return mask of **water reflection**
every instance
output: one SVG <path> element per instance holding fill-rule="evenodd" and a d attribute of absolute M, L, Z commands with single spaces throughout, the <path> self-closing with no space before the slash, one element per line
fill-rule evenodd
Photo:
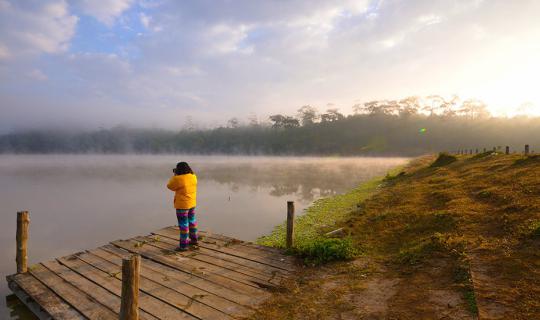
<path fill-rule="evenodd" d="M 39 320 L 39 318 L 34 315 L 14 294 L 10 294 L 5 297 L 5 301 L 7 308 L 9 319 L 26 320 Z"/>

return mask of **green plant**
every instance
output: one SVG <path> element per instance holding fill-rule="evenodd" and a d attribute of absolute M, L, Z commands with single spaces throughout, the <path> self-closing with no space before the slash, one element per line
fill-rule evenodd
<path fill-rule="evenodd" d="M 358 249 L 354 246 L 352 239 L 349 237 L 341 239 L 329 238 L 318 238 L 299 247 L 294 250 L 296 254 L 302 257 L 306 263 L 317 265 L 333 261 L 344 260 L 348 260 L 356 257 L 359 253 Z"/>

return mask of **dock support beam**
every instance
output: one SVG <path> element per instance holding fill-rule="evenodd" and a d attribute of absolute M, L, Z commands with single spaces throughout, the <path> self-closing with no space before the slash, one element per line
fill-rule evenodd
<path fill-rule="evenodd" d="M 121 297 L 120 320 L 139 320 L 139 308 L 138 304 L 139 300 L 139 289 L 140 267 L 140 255 L 133 255 L 122 260 L 122 284 Z"/>
<path fill-rule="evenodd" d="M 27 245 L 28 235 L 28 228 L 30 220 L 28 211 L 21 211 L 17 213 L 17 218 L 16 241 L 16 255 L 17 273 L 24 273 L 28 271 Z"/>
<path fill-rule="evenodd" d="M 292 201 L 288 201 L 287 204 L 287 227 L 286 244 L 286 248 L 288 249 L 293 247 L 293 243 L 294 223 L 294 210 L 295 212 L 294 206 L 294 202 Z"/>

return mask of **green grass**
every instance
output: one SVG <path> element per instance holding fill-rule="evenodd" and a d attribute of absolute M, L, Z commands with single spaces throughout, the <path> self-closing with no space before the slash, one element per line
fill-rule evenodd
<path fill-rule="evenodd" d="M 306 209 L 304 214 L 295 219 L 294 236 L 294 247 L 289 251 L 293 254 L 303 257 L 306 262 L 310 264 L 319 264 L 330 261 L 351 259 L 359 253 L 350 238 L 338 239 L 330 239 L 324 236 L 324 234 L 335 229 L 353 212 L 357 212 L 361 202 L 368 198 L 377 191 L 383 181 L 382 177 L 373 179 L 346 193 L 330 197 L 317 200 L 310 207 Z M 259 244 L 281 248 L 285 248 L 286 222 L 275 228 L 271 234 L 262 237 L 257 240 Z M 391 171 L 394 172 L 399 172 L 400 167 Z"/>

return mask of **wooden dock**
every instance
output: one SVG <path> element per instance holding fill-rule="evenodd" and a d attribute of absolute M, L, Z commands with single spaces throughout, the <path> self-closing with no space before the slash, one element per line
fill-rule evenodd
<path fill-rule="evenodd" d="M 139 303 L 140 319 L 231 319 L 245 317 L 270 296 L 271 290 L 280 286 L 281 281 L 297 269 L 295 258 L 286 255 L 279 249 L 262 246 L 215 234 L 200 232 L 199 249 L 176 253 L 174 249 L 178 244 L 178 227 L 167 227 L 154 232 L 150 235 L 115 241 L 98 248 L 77 253 L 29 267 L 27 272 L 7 276 L 9 288 L 41 319 L 118 319 L 121 302 L 122 278 L 122 258 L 138 253 L 141 257 Z"/>

